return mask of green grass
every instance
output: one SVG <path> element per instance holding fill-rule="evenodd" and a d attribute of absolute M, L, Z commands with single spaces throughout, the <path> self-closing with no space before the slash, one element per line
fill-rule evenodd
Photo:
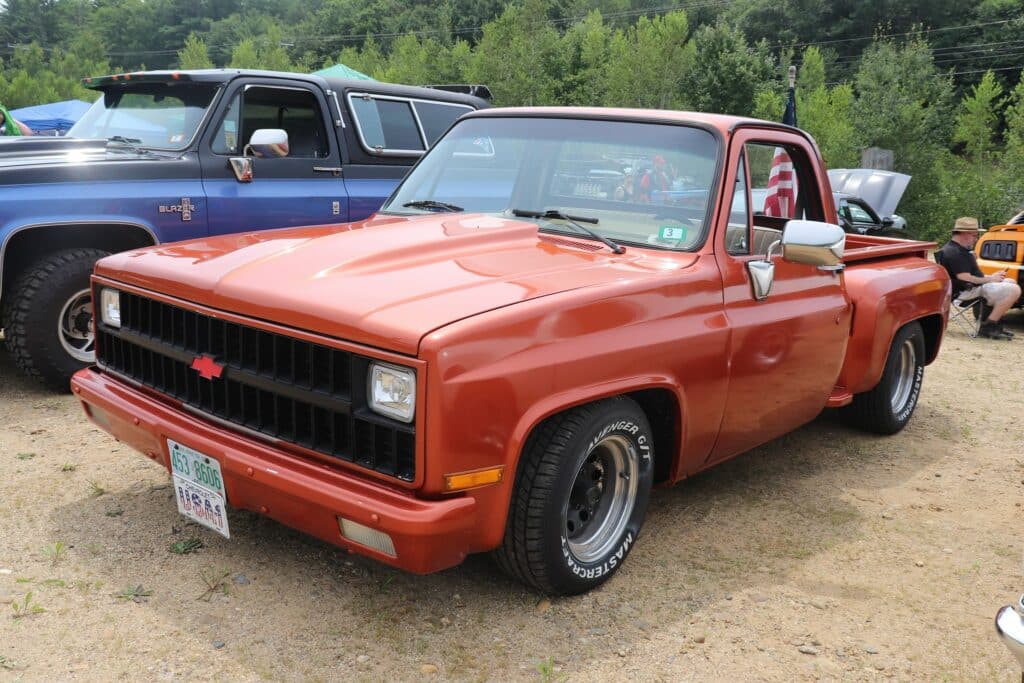
<path fill-rule="evenodd" d="M 77 470 L 78 465 L 75 463 L 64 463 L 61 467 L 61 472 L 73 472 Z"/>
<path fill-rule="evenodd" d="M 22 452 L 17 454 L 17 459 L 23 461 L 33 459 L 37 455 L 32 452 Z"/>
<path fill-rule="evenodd" d="M 95 498 L 100 497 L 106 493 L 106 489 L 96 482 L 91 480 L 87 480 L 90 486 L 90 491 L 89 496 Z"/>
<path fill-rule="evenodd" d="M 231 573 L 230 571 L 225 569 L 217 570 L 211 567 L 206 567 L 200 570 L 200 577 L 206 587 L 203 593 L 198 596 L 196 600 L 210 601 L 215 593 L 219 592 L 224 595 L 229 595 L 229 586 L 227 580 Z"/>
<path fill-rule="evenodd" d="M 46 610 L 33 601 L 33 593 L 29 591 L 20 603 L 17 601 L 12 601 L 11 605 L 13 612 L 13 618 L 17 620 L 30 616 L 45 612 Z"/>
<path fill-rule="evenodd" d="M 116 598 L 125 602 L 132 601 L 138 603 L 144 602 L 146 598 L 150 597 L 154 592 L 149 589 L 145 589 L 141 584 L 133 587 L 130 586 L 115 594 Z"/>
<path fill-rule="evenodd" d="M 58 541 L 43 548 L 42 551 L 43 555 L 49 560 L 52 566 L 56 565 L 59 561 L 63 559 L 67 551 L 67 546 L 62 541 Z"/>
<path fill-rule="evenodd" d="M 169 552 L 176 554 L 183 555 L 192 553 L 203 547 L 203 543 L 201 539 L 196 537 L 192 537 L 187 539 L 174 542 L 169 547 Z"/>

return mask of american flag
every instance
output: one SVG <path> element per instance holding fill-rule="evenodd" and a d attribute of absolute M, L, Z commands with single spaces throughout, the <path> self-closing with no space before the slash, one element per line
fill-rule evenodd
<path fill-rule="evenodd" d="M 765 215 L 783 218 L 790 218 L 794 216 L 797 191 L 797 181 L 792 161 L 785 149 L 781 147 L 776 147 L 768 182 L 768 190 L 765 201 L 764 210 Z M 794 80 L 795 74 L 791 68 L 788 98 L 782 122 L 787 125 L 796 126 L 796 109 Z"/>

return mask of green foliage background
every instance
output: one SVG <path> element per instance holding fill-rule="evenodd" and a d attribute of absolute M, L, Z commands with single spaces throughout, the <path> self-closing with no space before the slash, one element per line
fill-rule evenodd
<path fill-rule="evenodd" d="M 591 105 L 691 109 L 779 120 L 783 108 L 787 65 L 798 64 L 798 123 L 815 137 L 830 168 L 857 166 L 864 147 L 893 149 L 897 169 L 915 176 L 899 209 L 915 236 L 943 240 L 956 216 L 975 215 L 988 225 L 1003 222 L 1024 203 L 1024 82 L 1020 81 L 1024 46 L 1024 0 L 931 0 L 927 2 L 800 0 L 562 0 L 28 0 L 5 0 L 0 11 L 0 102 L 11 108 L 71 98 L 93 99 L 80 78 L 126 70 L 223 66 L 306 71 L 341 62 L 381 80 L 407 83 L 476 82 L 489 84 L 499 105 Z"/>

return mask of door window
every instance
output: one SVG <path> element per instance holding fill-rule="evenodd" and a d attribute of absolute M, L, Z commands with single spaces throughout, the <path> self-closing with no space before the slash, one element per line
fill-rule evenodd
<path fill-rule="evenodd" d="M 289 148 L 288 157 L 325 158 L 330 155 L 329 140 L 318 99 L 311 91 L 300 88 L 279 88 L 259 86 L 248 86 L 236 94 L 230 103 L 212 143 L 212 150 L 215 154 L 230 155 L 243 153 L 245 145 L 255 130 L 266 128 L 282 129 L 288 134 Z"/>

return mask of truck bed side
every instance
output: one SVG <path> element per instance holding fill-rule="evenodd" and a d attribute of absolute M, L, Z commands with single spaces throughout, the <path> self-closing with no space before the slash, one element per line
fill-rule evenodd
<path fill-rule="evenodd" d="M 945 270 L 927 258 L 934 243 L 861 235 L 850 235 L 847 240 L 845 281 L 848 294 L 854 306 L 850 341 L 837 385 L 851 394 L 867 391 L 877 384 L 882 374 L 892 339 L 901 327 L 914 320 L 921 322 L 926 338 L 926 362 L 931 363 L 937 356 L 950 300 L 950 283 Z"/>

